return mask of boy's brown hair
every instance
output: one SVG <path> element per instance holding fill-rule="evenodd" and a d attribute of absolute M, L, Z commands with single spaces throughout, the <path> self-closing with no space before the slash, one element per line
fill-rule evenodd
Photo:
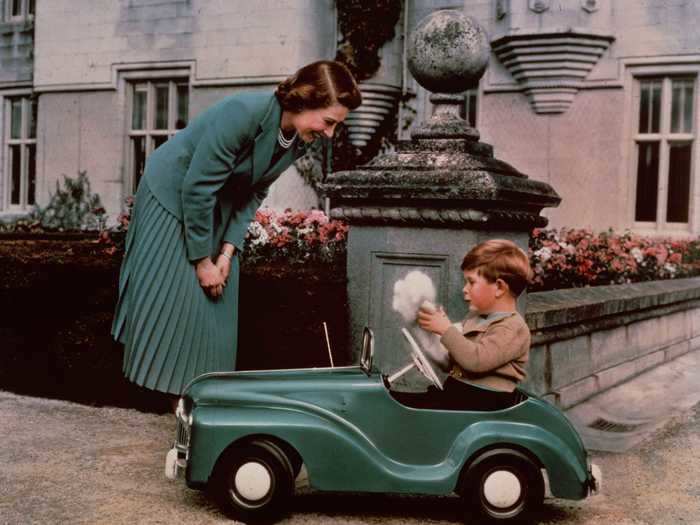
<path fill-rule="evenodd" d="M 465 255 L 461 267 L 463 271 L 477 270 L 478 274 L 491 282 L 501 279 L 508 285 L 511 293 L 515 297 L 519 296 L 526 287 L 532 276 L 532 272 L 527 254 L 512 241 L 501 239 L 492 239 L 478 244 Z"/>

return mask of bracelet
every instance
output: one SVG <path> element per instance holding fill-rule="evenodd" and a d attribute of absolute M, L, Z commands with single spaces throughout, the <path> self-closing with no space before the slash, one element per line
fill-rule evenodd
<path fill-rule="evenodd" d="M 230 255 L 227 253 L 223 251 L 219 254 L 225 257 L 230 261 L 232 260 L 232 255 Z"/>

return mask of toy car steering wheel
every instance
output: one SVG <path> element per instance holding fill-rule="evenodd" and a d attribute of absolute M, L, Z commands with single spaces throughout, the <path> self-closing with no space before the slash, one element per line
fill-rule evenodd
<path fill-rule="evenodd" d="M 402 333 L 409 343 L 411 347 L 411 357 L 417 369 L 436 387 L 441 390 L 443 390 L 442 384 L 431 364 L 426 358 L 424 354 L 408 330 L 404 327 L 402 329 Z"/>

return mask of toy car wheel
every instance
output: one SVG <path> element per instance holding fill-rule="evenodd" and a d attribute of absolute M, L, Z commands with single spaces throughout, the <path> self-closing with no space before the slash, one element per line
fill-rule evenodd
<path fill-rule="evenodd" d="M 213 478 L 212 490 L 222 509 L 233 518 L 246 522 L 257 522 L 270 520 L 282 512 L 292 492 L 293 486 L 292 468 L 290 462 L 279 448 L 268 442 L 254 442 L 249 444 L 229 449 L 218 462 Z"/>
<path fill-rule="evenodd" d="M 461 495 L 467 506 L 468 511 L 478 513 L 481 519 L 477 522 L 510 523 L 523 520 L 541 505 L 544 497 L 544 482 L 538 466 L 525 455 L 517 451 L 507 450 L 494 450 L 483 455 L 470 466 L 461 490 Z"/>

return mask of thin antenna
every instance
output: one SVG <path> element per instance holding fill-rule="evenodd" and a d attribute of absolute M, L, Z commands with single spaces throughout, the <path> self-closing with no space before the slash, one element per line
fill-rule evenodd
<path fill-rule="evenodd" d="M 334 367 L 334 364 L 331 349 L 328 331 L 326 321 L 322 322 L 324 330 L 325 336 L 331 367 Z"/>

